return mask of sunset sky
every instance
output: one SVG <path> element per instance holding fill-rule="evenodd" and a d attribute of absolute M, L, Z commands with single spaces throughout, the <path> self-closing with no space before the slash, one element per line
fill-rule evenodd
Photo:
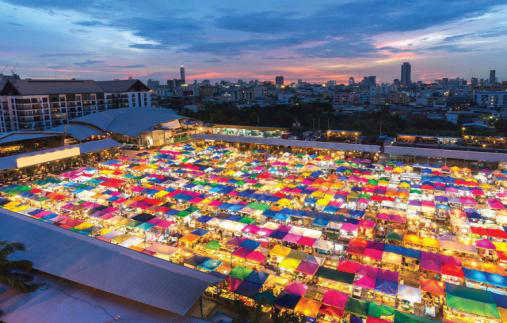
<path fill-rule="evenodd" d="M 359 80 L 363 75 L 377 75 L 377 80 L 390 82 L 399 76 L 402 61 L 411 61 L 414 80 L 428 81 L 443 77 L 488 77 L 488 69 L 496 69 L 499 80 L 507 80 L 507 0 L 488 1 L 480 0 L 377 0 L 342 1 L 338 0 L 184 0 L 113 1 L 109 0 L 0 0 L 0 73 L 10 73 L 11 68 L 23 77 L 105 79 L 134 77 L 145 80 L 151 78 L 162 80 L 178 77 L 179 65 L 184 64 L 187 70 L 187 80 L 248 79 L 273 80 L 275 75 L 284 75 L 286 80 L 324 81 L 329 80 L 346 81 L 350 75 Z"/>

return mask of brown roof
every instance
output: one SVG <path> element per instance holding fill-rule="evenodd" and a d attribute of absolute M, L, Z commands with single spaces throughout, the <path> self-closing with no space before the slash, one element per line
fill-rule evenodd
<path fill-rule="evenodd" d="M 0 82 L 0 95 L 37 95 L 60 94 L 100 93 L 106 92 L 109 93 L 135 91 L 149 91 L 149 88 L 140 81 L 135 79 L 129 80 L 98 81 L 90 80 L 57 80 L 43 79 L 39 80 L 31 79 L 16 79 L 12 80 L 8 80 L 4 83 Z"/>
<path fill-rule="evenodd" d="M 99 93 L 104 91 L 97 85 L 96 81 L 90 80 L 44 80 L 22 79 L 17 79 L 15 80 L 8 80 L 1 90 L 0 94 L 4 93 L 5 86 L 9 84 L 14 88 L 17 93 L 13 93 L 16 95 L 36 95 L 59 94 L 95 93 Z"/>
<path fill-rule="evenodd" d="M 140 81 L 135 79 L 131 79 L 127 80 L 100 81 L 95 82 L 102 88 L 104 92 L 111 93 L 119 92 L 140 91 L 149 91 L 150 89 Z"/>

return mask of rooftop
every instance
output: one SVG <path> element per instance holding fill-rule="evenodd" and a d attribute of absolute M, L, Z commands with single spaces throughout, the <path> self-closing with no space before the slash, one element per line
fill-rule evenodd
<path fill-rule="evenodd" d="M 162 123 L 168 122 L 183 118 L 172 110 L 159 108 L 144 108 L 140 109 L 130 108 L 125 108 L 121 109 L 114 109 L 73 119 L 70 123 L 77 124 L 88 124 L 104 131 L 135 137 L 139 136 L 142 132 L 152 130 L 157 126 Z"/>
<path fill-rule="evenodd" d="M 0 236 L 6 241 L 16 241 L 24 244 L 26 248 L 25 252 L 17 254 L 13 259 L 28 259 L 34 263 L 34 268 L 42 272 L 128 299 L 159 308 L 184 317 L 199 299 L 206 288 L 222 281 L 223 277 L 218 274 L 208 274 L 178 265 L 144 254 L 72 232 L 1 208 L 0 213 Z"/>

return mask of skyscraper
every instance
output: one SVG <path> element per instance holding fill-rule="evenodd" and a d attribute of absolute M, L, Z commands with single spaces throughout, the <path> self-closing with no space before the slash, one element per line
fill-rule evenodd
<path fill-rule="evenodd" d="M 376 85 L 376 76 L 365 76 L 361 82 L 361 85 L 365 87 L 375 87 Z"/>
<path fill-rule="evenodd" d="M 284 84 L 284 77 L 282 76 L 276 76 L 275 79 L 275 84 L 278 86 L 283 86 Z"/>
<path fill-rule="evenodd" d="M 407 87 L 411 85 L 411 66 L 409 62 L 404 62 L 401 66 L 401 85 Z"/>
<path fill-rule="evenodd" d="M 180 79 L 181 83 L 185 83 L 186 79 L 185 81 L 185 69 L 184 65 L 181 65 L 180 68 Z"/>
<path fill-rule="evenodd" d="M 491 84 L 495 84 L 496 82 L 496 70 L 490 70 L 489 79 L 489 83 Z"/>

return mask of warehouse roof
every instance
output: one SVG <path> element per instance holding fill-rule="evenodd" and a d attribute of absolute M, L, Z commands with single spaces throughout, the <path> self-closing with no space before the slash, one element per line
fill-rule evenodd
<path fill-rule="evenodd" d="M 289 140 L 274 138 L 251 137 L 245 136 L 235 136 L 212 134 L 198 134 L 193 136 L 194 139 L 223 141 L 228 142 L 236 142 L 254 144 L 300 147 L 309 148 L 329 149 L 334 150 L 351 151 L 380 152 L 380 146 L 376 145 L 348 144 L 350 143 L 321 142 L 317 141 Z"/>
<path fill-rule="evenodd" d="M 36 157 L 40 155 L 52 153 L 62 151 L 73 148 L 79 148 L 81 154 L 88 153 L 99 152 L 99 151 L 115 147 L 119 147 L 121 145 L 113 139 L 102 139 L 104 140 L 91 141 L 74 145 L 63 146 L 55 148 L 48 149 L 25 153 L 3 157 L 0 158 L 0 170 L 13 169 L 17 168 L 17 160 L 21 158 L 30 157 Z"/>
<path fill-rule="evenodd" d="M 395 146 L 385 146 L 384 151 L 385 153 L 390 155 L 413 156 L 435 158 L 444 158 L 466 160 L 472 160 L 488 162 L 507 162 L 507 154 L 502 153 L 484 152 L 477 151 L 457 150 L 444 149 L 411 147 Z"/>
<path fill-rule="evenodd" d="M 184 316 L 199 299 L 206 288 L 222 281 L 224 277 L 217 274 L 209 274 L 171 263 L 167 261 L 126 248 L 111 244 L 86 236 L 81 235 L 1 208 L 0 213 L 0 234 L 3 240 L 23 243 L 26 248 L 25 252 L 17 254 L 13 259 L 27 259 L 33 262 L 35 269 L 86 286 L 172 312 Z"/>
<path fill-rule="evenodd" d="M 0 134 L 0 144 L 4 144 L 19 141 L 31 140 L 36 139 L 51 137 L 58 136 L 63 136 L 63 131 L 59 131 L 57 130 L 53 129 L 49 131 L 18 131 Z"/>
<path fill-rule="evenodd" d="M 71 120 L 71 123 L 77 123 L 88 124 L 103 130 L 109 132 L 135 137 L 145 131 L 153 130 L 157 126 L 160 124 L 183 118 L 170 109 L 156 108 L 124 108 L 122 109 L 113 109 L 81 117 Z"/>
<path fill-rule="evenodd" d="M 50 129 L 49 131 L 54 131 L 64 133 L 71 136 L 80 141 L 84 140 L 92 136 L 99 135 L 103 134 L 103 132 L 93 127 L 87 125 L 81 124 L 74 124 L 72 122 L 66 125 L 61 125 Z"/>

